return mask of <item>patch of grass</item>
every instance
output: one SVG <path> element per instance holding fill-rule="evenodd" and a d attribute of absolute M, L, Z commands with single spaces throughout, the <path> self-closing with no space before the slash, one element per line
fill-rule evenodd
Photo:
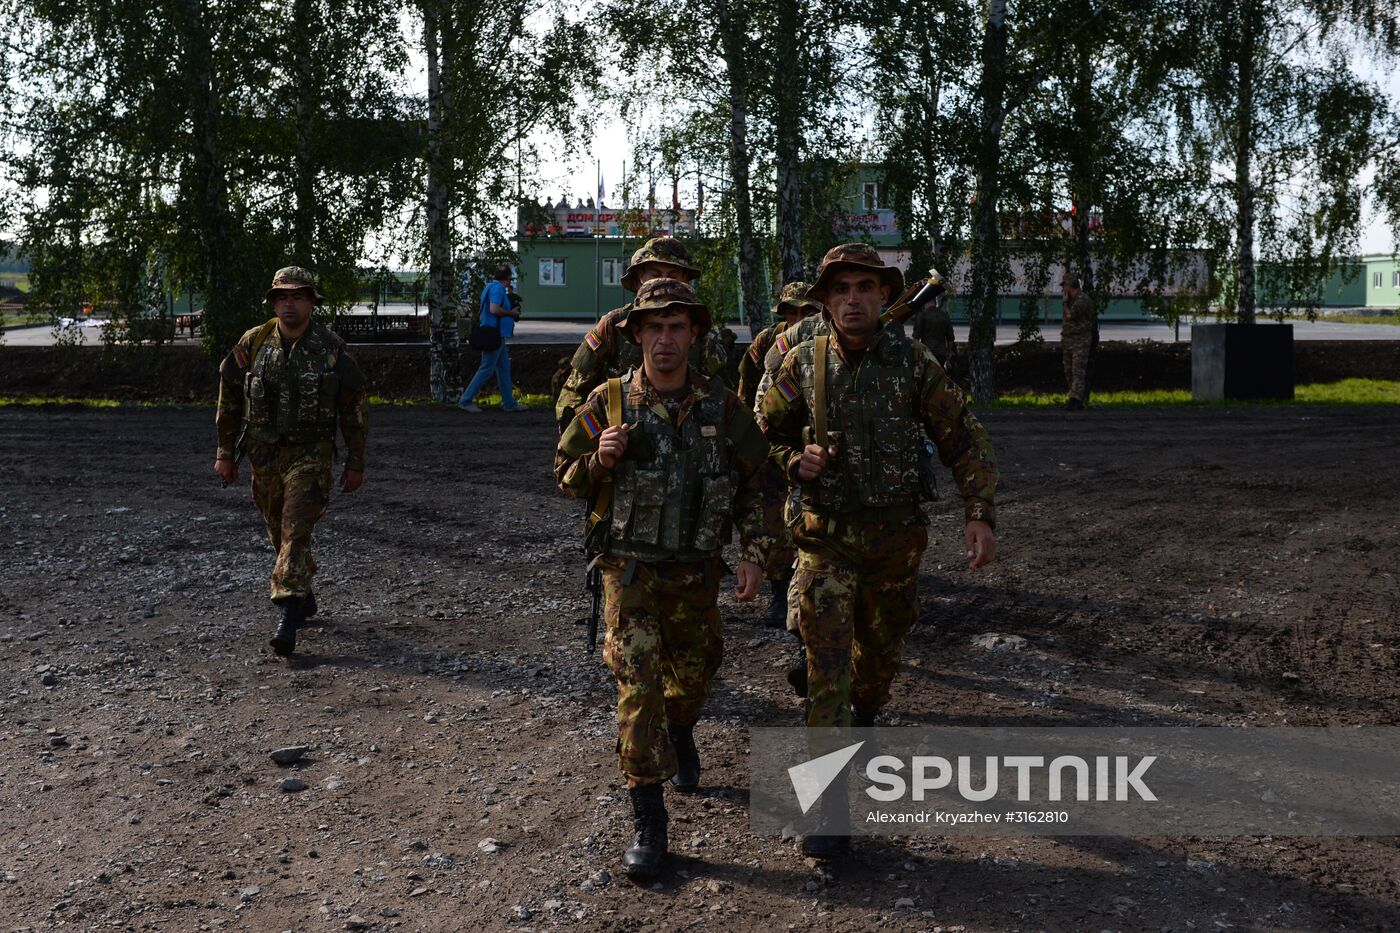
<path fill-rule="evenodd" d="M 1246 402 L 1195 402 L 1187 389 L 1103 392 L 1094 392 L 1091 407 L 1122 409 L 1154 407 L 1236 407 L 1242 405 L 1275 405 L 1320 404 L 1355 405 L 1400 404 L 1400 382 L 1394 381 L 1353 378 L 1333 383 L 1300 385 L 1295 388 L 1295 397 L 1292 402 L 1270 401 Z M 992 403 L 975 406 L 982 408 L 1062 408 L 1068 397 L 1064 394 L 1016 394 L 1001 396 Z"/>
<path fill-rule="evenodd" d="M 427 397 L 401 398 L 392 399 L 372 394 L 369 399 L 370 404 L 376 406 L 420 407 L 455 407 L 456 402 L 455 397 L 451 402 L 439 403 Z M 553 403 L 547 394 L 517 393 L 517 401 L 532 408 L 552 411 Z M 498 407 L 502 401 L 498 393 L 490 395 L 479 395 L 475 401 L 483 407 Z"/>
<path fill-rule="evenodd" d="M 0 396 L 0 407 L 32 407 L 55 406 L 82 408 L 119 408 L 123 403 L 117 400 L 97 398 L 58 396 L 51 397 L 37 396 Z"/>
<path fill-rule="evenodd" d="M 1400 315 L 1395 314 L 1383 315 L 1374 315 L 1342 314 L 1340 315 L 1319 315 L 1315 321 L 1322 323 L 1369 324 L 1395 325 L 1400 327 Z M 1306 317 L 1290 317 L 1286 319 L 1291 321 L 1306 322 Z"/>

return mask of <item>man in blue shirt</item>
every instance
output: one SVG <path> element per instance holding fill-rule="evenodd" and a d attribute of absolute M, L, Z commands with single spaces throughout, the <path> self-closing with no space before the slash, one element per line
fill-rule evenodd
<path fill-rule="evenodd" d="M 513 306 L 508 293 L 511 272 L 510 265 L 502 263 L 496 267 L 492 281 L 487 284 L 482 295 L 477 327 L 500 328 L 501 341 L 498 349 L 483 352 L 480 366 L 459 399 L 458 407 L 466 411 L 479 413 L 483 410 L 473 401 L 493 372 L 498 379 L 502 400 L 502 410 L 512 412 L 529 411 L 528 406 L 517 403 L 512 387 L 508 343 L 513 333 L 513 325 L 520 315 L 519 309 Z"/>

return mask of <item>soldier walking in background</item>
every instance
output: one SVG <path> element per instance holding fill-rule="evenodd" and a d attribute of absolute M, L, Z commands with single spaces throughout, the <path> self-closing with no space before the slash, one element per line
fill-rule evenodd
<path fill-rule="evenodd" d="M 589 393 L 608 378 L 621 375 L 641 363 L 641 355 L 635 344 L 620 337 L 618 328 L 633 305 L 629 304 L 606 313 L 584 338 L 573 356 L 572 369 L 555 404 L 556 421 L 562 434 Z M 659 236 L 650 239 L 632 255 L 630 263 L 621 280 L 622 287 L 635 293 L 646 281 L 657 278 L 669 278 L 692 284 L 700 276 L 700 270 L 690 262 L 685 245 L 675 237 Z M 718 375 L 725 369 L 726 355 L 719 335 L 708 327 L 691 349 L 690 364 L 705 376 Z"/>
<path fill-rule="evenodd" d="M 759 473 L 767 526 L 777 535 L 777 543 L 769 552 L 764 574 L 770 588 L 770 601 L 765 613 L 765 625 L 776 628 L 786 627 L 788 618 L 788 589 L 792 579 L 795 551 L 787 519 L 787 506 L 792 491 L 785 475 L 768 461 Z M 775 337 L 786 328 L 821 310 L 821 304 L 806 297 L 807 282 L 795 281 L 784 286 L 772 311 L 777 323 L 759 332 L 742 358 L 739 371 L 739 394 L 746 407 L 753 409 L 763 371 L 764 358 Z"/>
<path fill-rule="evenodd" d="M 1068 398 L 1065 408 L 1070 411 L 1083 410 L 1089 399 L 1088 373 L 1092 352 L 1098 340 L 1098 324 L 1094 304 L 1089 294 L 1082 289 L 1082 279 L 1068 275 L 1062 282 L 1063 304 L 1061 347 Z"/>
<path fill-rule="evenodd" d="M 911 336 L 926 347 L 944 369 L 948 370 L 953 357 L 956 353 L 956 337 L 952 322 L 945 306 L 945 299 L 930 303 L 916 314 L 912 323 Z"/>
<path fill-rule="evenodd" d="M 339 482 L 342 492 L 354 492 L 363 482 L 367 436 L 367 390 L 364 377 L 341 337 L 311 318 L 313 307 L 323 301 L 308 270 L 293 266 L 278 270 L 264 299 L 276 317 L 246 332 L 220 365 L 220 386 L 216 420 L 218 444 L 214 470 L 227 485 L 239 482 L 238 460 L 245 452 L 253 468 L 252 497 L 264 520 L 276 557 L 271 577 L 271 597 L 283 614 L 269 643 L 278 655 L 293 653 L 298 629 L 318 611 L 311 580 L 318 569 L 310 550 L 312 531 L 329 504 L 337 420 L 346 445 L 345 467 Z"/>
<path fill-rule="evenodd" d="M 885 265 L 872 246 L 846 243 L 827 252 L 809 295 L 823 303 L 830 332 L 804 341 L 788 353 L 759 406 L 773 461 L 801 490 L 801 515 L 793 531 L 799 554 L 796 578 L 799 624 L 808 662 L 806 722 L 809 727 L 873 726 L 900 665 L 903 639 L 918 615 L 917 571 L 928 537 L 921 502 L 932 497 L 932 477 L 924 474 L 923 439 L 927 435 L 954 476 L 965 503 L 965 543 L 971 568 L 992 561 L 997 543 L 993 530 L 997 470 L 987 433 L 967 408 L 967 400 L 927 349 L 880 321 L 880 308 L 904 286 L 901 272 Z M 823 830 L 803 837 L 803 851 L 815 857 L 832 857 L 845 846 L 846 797 L 833 786 L 822 799 Z"/>
<path fill-rule="evenodd" d="M 707 376 L 689 365 L 690 348 L 710 327 L 710 313 L 684 282 L 664 278 L 645 282 L 618 330 L 641 349 L 642 365 L 592 391 L 561 436 L 554 461 L 558 486 L 569 495 L 589 500 L 605 537 L 595 559 L 602 572 L 606 634 L 604 658 L 616 679 L 618 694 L 618 754 L 634 813 L 636 836 L 622 858 L 625 871 L 637 878 L 653 877 L 667 853 L 667 818 L 662 785 L 668 778 L 678 790 L 693 791 L 699 786 L 700 763 L 693 732 L 722 656 L 722 625 L 716 602 L 723 565 L 720 551 L 738 522 L 742 554 L 735 596 L 750 602 L 758 592 L 765 552 L 772 542 L 764 527 L 757 476 L 769 448 L 749 411 L 717 376 Z"/>

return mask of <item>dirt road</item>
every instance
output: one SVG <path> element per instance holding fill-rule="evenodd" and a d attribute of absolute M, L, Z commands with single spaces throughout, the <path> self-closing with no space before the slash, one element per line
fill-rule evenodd
<path fill-rule="evenodd" d="M 1299 930 L 1400 928 L 1400 846 L 1395 839 L 887 839 L 858 842 L 857 857 L 823 873 L 782 840 L 747 833 L 746 726 L 796 724 L 800 708 L 781 677 L 792 648 L 726 595 L 726 658 L 699 735 L 708 793 L 671 798 L 673 872 L 653 890 L 616 877 L 631 822 L 613 758 L 612 686 L 598 658 L 583 655 L 577 507 L 552 488 L 550 418 L 383 408 L 373 411 L 369 472 L 362 492 L 338 498 L 318 532 L 320 618 L 290 666 L 269 655 L 268 548 L 245 490 L 222 490 L 212 472 L 211 410 L 0 411 L 0 919 L 11 929 L 586 929 Z M 1241 411 L 996 412 L 986 419 L 1004 469 L 1000 563 L 974 575 L 963 570 L 952 502 L 938 502 L 921 582 L 923 608 L 889 712 L 894 724 L 1400 724 L 1397 409 L 1249 409 Z M 971 644 L 986 631 L 1024 636 L 1026 650 L 993 652 Z M 268 752 L 298 743 L 311 748 L 301 764 L 279 768 Z"/>

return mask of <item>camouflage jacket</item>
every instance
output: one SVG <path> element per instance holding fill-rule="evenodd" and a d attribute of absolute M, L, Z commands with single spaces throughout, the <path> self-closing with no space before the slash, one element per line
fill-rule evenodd
<path fill-rule="evenodd" d="M 815 341 L 806 340 L 788 353 L 759 407 L 773 462 L 797 485 L 804 487 L 804 508 L 821 500 L 808 485 L 835 486 L 848 479 L 864 493 L 881 499 L 881 490 L 869 487 L 884 482 L 892 489 L 911 486 L 908 472 L 915 467 L 901 448 L 907 445 L 903 425 L 913 422 L 935 445 L 940 461 L 952 471 L 964 503 L 966 521 L 996 522 L 994 502 L 998 471 L 988 435 L 967 406 L 967 399 L 926 348 L 886 326 L 852 369 L 838 339 L 832 339 L 827 360 L 827 421 L 833 430 L 843 426 L 872 436 L 844 438 L 826 474 L 812 484 L 799 483 L 795 473 L 811 422 L 815 361 Z M 880 379 L 882 396 L 872 398 L 867 370 Z M 873 436 L 887 429 L 895 437 Z"/>
<path fill-rule="evenodd" d="M 1061 331 L 1062 339 L 1091 339 L 1097 330 L 1097 316 L 1092 298 L 1085 292 L 1081 291 L 1072 301 L 1065 303 Z"/>
<path fill-rule="evenodd" d="M 555 409 L 557 426 L 562 434 L 589 393 L 608 378 L 619 376 L 641 363 L 641 349 L 620 333 L 616 325 L 632 309 L 630 304 L 606 313 L 586 335 L 573 356 L 572 369 L 559 394 Z M 726 353 L 718 333 L 710 329 L 703 335 L 699 345 L 692 348 L 690 363 L 706 376 L 718 375 L 725 369 Z"/>
<path fill-rule="evenodd" d="M 956 338 L 951 319 L 945 309 L 931 304 L 920 311 L 914 319 L 912 326 L 912 336 L 926 347 L 945 369 L 956 349 Z"/>
<path fill-rule="evenodd" d="M 739 397 L 750 410 L 754 407 L 759 384 L 764 371 L 764 363 L 766 355 L 778 335 L 787 326 L 780 321 L 757 333 L 739 363 L 738 372 L 739 376 L 738 387 Z"/>
<path fill-rule="evenodd" d="M 684 424 L 700 406 L 717 402 L 723 421 L 724 443 L 717 454 L 726 458 L 735 482 L 731 513 L 740 533 L 741 558 L 763 566 L 766 554 L 775 546 L 777 530 L 765 526 L 758 472 L 768 453 L 768 446 L 749 411 L 740 404 L 737 396 L 714 377 L 704 378 L 690 369 L 689 392 L 681 404 L 676 423 L 640 367 L 624 382 L 625 408 L 650 409 L 679 436 L 674 424 Z M 609 426 L 605 384 L 592 391 L 559 439 L 554 466 L 557 485 L 567 495 L 591 501 L 603 484 L 613 482 L 612 472 L 597 463 L 598 436 Z M 642 454 L 640 439 L 629 434 L 629 445 L 624 459 Z M 614 525 L 624 524 L 628 519 L 625 515 L 620 523 L 614 516 Z"/>
<path fill-rule="evenodd" d="M 364 470 L 368 430 L 367 416 L 368 390 L 365 378 L 342 338 L 321 323 L 313 322 L 317 338 L 328 346 L 333 359 L 328 370 L 339 378 L 333 404 L 341 433 L 346 445 L 346 469 Z M 215 419 L 218 438 L 217 458 L 231 459 L 248 410 L 245 388 L 249 371 L 254 362 L 253 344 L 260 326 L 247 330 L 221 364 L 219 394 Z M 297 345 L 285 346 L 279 328 L 273 327 L 264 343 L 261 352 L 289 354 Z"/>

